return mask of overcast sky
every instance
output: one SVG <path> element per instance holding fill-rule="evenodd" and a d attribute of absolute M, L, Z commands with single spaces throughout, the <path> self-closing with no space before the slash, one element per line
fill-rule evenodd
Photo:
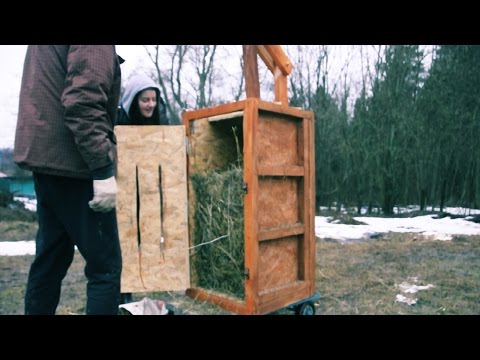
<path fill-rule="evenodd" d="M 20 89 L 20 84 L 24 59 L 27 45 L 0 45 L 0 148 L 13 147 L 15 127 L 16 125 L 16 116 L 18 108 L 18 97 Z"/>

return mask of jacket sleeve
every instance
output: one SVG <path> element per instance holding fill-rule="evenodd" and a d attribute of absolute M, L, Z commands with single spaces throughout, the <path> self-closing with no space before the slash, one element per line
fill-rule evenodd
<path fill-rule="evenodd" d="M 79 152 L 91 170 L 113 168 L 114 154 L 115 147 L 112 121 L 107 110 L 114 82 L 115 70 L 117 59 L 114 46 L 70 45 L 67 62 L 67 72 L 64 90 L 62 96 L 62 104 L 65 110 L 65 123 L 72 133 Z"/>

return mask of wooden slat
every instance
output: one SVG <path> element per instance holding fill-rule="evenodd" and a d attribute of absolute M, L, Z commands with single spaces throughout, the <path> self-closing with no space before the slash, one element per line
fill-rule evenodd
<path fill-rule="evenodd" d="M 184 124 L 193 119 L 205 118 L 222 114 L 226 114 L 235 112 L 243 110 L 245 107 L 245 100 L 242 101 L 220 105 L 217 106 L 204 108 L 196 110 L 188 111 L 183 112 L 182 117 Z M 189 130 L 187 130 L 187 134 L 189 134 Z"/>
<path fill-rule="evenodd" d="M 219 306 L 228 311 L 231 311 L 240 314 L 245 315 L 249 313 L 244 303 L 239 301 L 232 298 L 229 298 L 222 294 L 200 288 L 191 288 L 186 290 L 186 295 L 194 299 L 201 301 L 205 301 L 209 302 Z"/>
<path fill-rule="evenodd" d="M 293 69 L 293 65 L 288 57 L 283 50 L 281 46 L 277 45 L 264 45 L 265 48 L 269 54 L 272 58 L 274 63 L 277 67 L 279 67 L 283 74 L 283 75 L 287 76 L 291 73 Z"/>
<path fill-rule="evenodd" d="M 310 250 L 307 267 L 309 269 L 308 273 L 308 277 L 310 281 L 310 294 L 314 295 L 315 291 L 316 246 L 315 229 L 315 208 L 316 204 L 315 183 L 315 168 L 314 121 L 313 113 L 310 113 L 310 116 L 305 119 L 305 123 L 308 130 L 306 133 L 306 140 L 309 144 L 305 147 L 308 149 L 308 156 L 305 161 L 309 168 L 309 173 L 308 177 L 305 177 L 306 185 L 306 205 L 307 209 L 306 217 L 309 221 L 308 227 L 309 231 L 305 234 L 305 238 Z"/>
<path fill-rule="evenodd" d="M 214 116 L 209 117 L 208 120 L 210 122 L 214 122 L 224 120 L 241 117 L 243 118 L 244 113 L 243 109 L 242 111 L 238 111 L 231 113 L 222 114 Z"/>
<path fill-rule="evenodd" d="M 300 176 L 304 176 L 304 166 L 285 166 L 265 165 L 258 165 L 258 176 L 292 176 L 296 177 Z"/>
<path fill-rule="evenodd" d="M 281 114 L 290 115 L 296 117 L 298 117 L 300 121 L 304 118 L 309 117 L 312 113 L 312 112 L 304 110 L 300 108 L 298 108 L 286 107 L 280 104 L 273 103 L 260 100 L 259 103 L 259 109 L 267 111 L 269 111 Z"/>
<path fill-rule="evenodd" d="M 305 228 L 304 224 L 299 223 L 299 224 L 290 225 L 285 227 L 272 229 L 263 230 L 259 232 L 259 241 L 262 241 L 282 238 L 284 237 L 304 234 Z"/>
<path fill-rule="evenodd" d="M 258 267 L 259 246 L 258 243 L 257 198 L 258 188 L 258 179 L 256 171 L 257 167 L 257 142 L 256 140 L 258 128 L 258 99 L 250 98 L 246 100 L 245 114 L 243 127 L 244 145 L 244 180 L 248 185 L 248 191 L 244 199 L 244 217 L 245 257 L 245 267 L 249 269 L 250 278 L 245 281 L 245 298 L 247 311 L 251 313 L 257 307 L 258 277 L 257 271 Z"/>
<path fill-rule="evenodd" d="M 278 65 L 275 69 L 274 75 L 275 95 L 275 101 L 277 102 L 281 102 L 283 106 L 288 106 L 288 87 L 287 76 L 283 75 Z"/>
<path fill-rule="evenodd" d="M 255 45 L 243 45 L 244 72 L 246 94 L 247 98 L 260 98 L 260 90 L 258 70 L 257 55 L 257 50 Z"/>
<path fill-rule="evenodd" d="M 305 176 L 308 177 L 311 171 L 308 160 L 309 153 L 308 126 L 304 118 L 298 125 L 297 137 L 298 135 L 297 146 L 298 146 L 297 151 L 299 158 L 299 163 L 303 165 L 305 170 Z M 300 200 L 298 206 L 299 220 L 305 224 L 305 228 L 309 230 L 311 223 L 309 217 L 308 207 L 309 201 L 306 197 L 308 194 L 308 189 L 310 185 L 309 180 L 304 177 L 299 181 L 298 188 L 298 196 Z M 299 242 L 298 246 L 299 252 L 299 279 L 308 281 L 310 269 L 308 269 L 310 252 L 309 245 L 310 238 L 307 233 Z"/>

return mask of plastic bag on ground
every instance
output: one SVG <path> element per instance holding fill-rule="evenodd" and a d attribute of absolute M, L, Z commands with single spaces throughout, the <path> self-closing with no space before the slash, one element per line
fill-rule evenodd
<path fill-rule="evenodd" d="M 168 313 L 165 302 L 160 300 L 153 300 L 146 297 L 141 300 L 141 301 L 124 304 L 119 305 L 119 308 L 125 310 L 132 315 L 167 315 Z"/>

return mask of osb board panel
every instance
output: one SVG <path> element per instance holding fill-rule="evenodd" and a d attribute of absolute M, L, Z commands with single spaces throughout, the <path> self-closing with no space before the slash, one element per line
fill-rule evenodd
<path fill-rule="evenodd" d="M 278 166 L 285 165 L 304 165 L 299 162 L 298 147 L 298 121 L 294 121 L 295 118 L 285 115 L 262 111 L 259 115 L 258 130 L 258 144 L 257 148 L 258 154 L 258 165 L 274 165 Z"/>
<path fill-rule="evenodd" d="M 259 293 L 268 290 L 272 290 L 278 287 L 282 287 L 288 284 L 298 281 L 298 236 L 293 236 L 276 240 L 261 242 L 259 248 L 259 258 L 258 277 Z"/>
<path fill-rule="evenodd" d="M 295 224 L 299 221 L 299 209 L 298 186 L 299 179 L 295 177 L 259 177 L 258 184 L 258 223 L 259 231 Z"/>
<path fill-rule="evenodd" d="M 190 121 L 190 128 L 189 173 L 195 173 L 204 171 L 210 169 L 224 166 L 236 160 L 238 155 L 237 147 L 234 135 L 231 130 L 232 125 L 237 127 L 236 134 L 239 144 L 240 155 L 241 157 L 243 139 L 241 122 L 241 118 L 234 118 L 213 122 L 209 122 L 207 118 Z"/>
<path fill-rule="evenodd" d="M 117 184 L 118 188 L 117 201 L 117 213 L 119 232 L 123 261 L 121 292 L 171 291 L 185 290 L 190 286 L 187 221 L 186 159 L 185 134 L 185 126 L 119 126 L 114 129 L 117 137 L 118 163 Z M 141 249 L 139 249 L 137 235 L 136 176 L 136 166 L 138 170 L 140 200 L 140 217 Z M 161 169 L 163 198 L 163 211 L 164 251 L 160 248 L 161 229 L 159 165 Z"/>

